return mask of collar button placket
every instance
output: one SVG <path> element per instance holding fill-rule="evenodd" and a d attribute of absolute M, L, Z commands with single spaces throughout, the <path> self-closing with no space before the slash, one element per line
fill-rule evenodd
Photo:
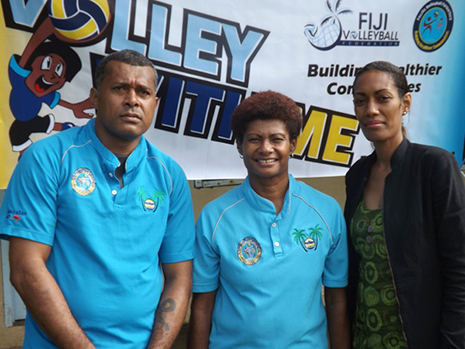
<path fill-rule="evenodd" d="M 273 246 L 273 251 L 276 257 L 277 256 L 283 255 L 283 252 L 281 243 L 281 239 L 279 233 L 279 229 L 278 225 L 275 221 L 271 224 L 270 231 L 270 235 Z"/>

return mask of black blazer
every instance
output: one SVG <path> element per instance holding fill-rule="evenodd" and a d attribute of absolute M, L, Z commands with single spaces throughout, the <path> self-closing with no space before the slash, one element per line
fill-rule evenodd
<path fill-rule="evenodd" d="M 391 160 L 392 172 L 386 177 L 383 202 L 383 211 L 384 233 L 404 330 L 409 348 L 427 349 L 450 348 L 465 348 L 465 187 L 461 173 L 455 158 L 443 149 L 411 143 L 405 138 L 395 152 Z M 362 197 L 364 186 L 369 176 L 371 167 L 376 159 L 376 153 L 372 154 L 356 162 L 346 175 L 346 193 L 345 216 L 348 229 L 355 210 Z M 348 231 L 349 247 L 349 288 L 348 299 L 349 315 L 352 321 L 354 316 L 360 257 L 355 251 Z"/>

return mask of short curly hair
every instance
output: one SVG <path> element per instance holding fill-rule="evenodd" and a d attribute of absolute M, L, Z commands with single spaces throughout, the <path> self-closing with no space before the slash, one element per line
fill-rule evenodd
<path fill-rule="evenodd" d="M 249 123 L 256 120 L 281 120 L 286 126 L 289 133 L 290 141 L 294 140 L 300 135 L 302 127 L 302 115 L 300 110 L 296 103 L 290 98 L 278 92 L 269 90 L 256 93 L 247 98 L 237 106 L 232 115 L 231 122 L 231 128 L 234 133 L 237 142 L 242 142 Z"/>

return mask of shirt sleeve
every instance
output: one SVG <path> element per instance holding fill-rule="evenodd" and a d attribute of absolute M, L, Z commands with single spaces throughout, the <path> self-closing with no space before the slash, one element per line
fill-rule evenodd
<path fill-rule="evenodd" d="M 178 164 L 174 164 L 170 172 L 172 181 L 172 191 L 169 198 L 170 203 L 167 226 L 159 254 L 161 263 L 175 263 L 193 259 L 194 257 L 194 241 L 195 237 L 193 208 L 191 195 L 187 180 L 184 173 Z"/>
<path fill-rule="evenodd" d="M 205 208 L 200 215 L 196 225 L 196 242 L 195 240 L 196 257 L 193 263 L 193 292 L 198 293 L 202 293 L 214 291 L 219 287 L 219 282 L 220 256 L 217 254 L 212 245 L 213 241 L 214 225 L 211 216 Z"/>
<path fill-rule="evenodd" d="M 49 245 L 53 245 L 56 221 L 56 212 L 59 168 L 47 151 L 38 141 L 32 145 L 22 156 L 14 171 L 5 194 L 0 211 L 0 230 L 1 238 L 8 240 L 10 236 L 19 237 Z"/>
<path fill-rule="evenodd" d="M 348 282 L 348 260 L 347 239 L 346 224 L 341 210 L 338 204 L 337 205 L 334 210 L 335 214 L 333 218 L 332 230 L 331 232 L 333 240 L 325 264 L 323 279 L 324 286 L 328 287 L 339 288 L 347 286 Z"/>

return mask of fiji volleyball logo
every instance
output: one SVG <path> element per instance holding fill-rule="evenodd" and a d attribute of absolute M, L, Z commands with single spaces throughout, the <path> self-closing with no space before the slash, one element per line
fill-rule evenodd
<path fill-rule="evenodd" d="M 57 32 L 60 39 L 77 43 L 81 43 L 96 39 L 104 30 L 110 21 L 110 9 L 107 0 L 50 0 L 48 10 L 50 19 Z"/>
<path fill-rule="evenodd" d="M 342 0 L 327 0 L 325 2 L 327 13 L 321 20 L 319 24 L 311 23 L 307 24 L 304 28 L 304 33 L 311 45 L 317 49 L 326 51 L 338 46 L 351 46 L 355 47 L 366 46 L 374 47 L 399 46 L 400 42 L 398 32 L 395 27 L 396 22 L 392 25 L 388 12 L 359 12 L 357 16 L 359 23 L 355 26 L 352 20 L 349 25 L 345 24 L 344 29 L 341 21 L 342 15 L 354 14 L 350 8 L 341 8 Z"/>
<path fill-rule="evenodd" d="M 329 50 L 338 44 L 341 38 L 342 30 L 342 26 L 339 17 L 340 15 L 353 13 L 350 9 L 344 8 L 340 8 L 341 0 L 337 0 L 333 6 L 329 0 L 327 0 L 326 6 L 329 13 L 321 20 L 319 25 L 312 23 L 307 24 L 304 28 L 304 33 L 311 45 L 320 50 Z"/>
<path fill-rule="evenodd" d="M 443 46 L 450 36 L 454 18 L 452 9 L 450 5 L 447 1 L 442 1 L 434 0 L 424 5 L 415 18 L 413 29 L 413 34 L 414 40 L 419 49 L 426 52 L 432 52 Z"/>

